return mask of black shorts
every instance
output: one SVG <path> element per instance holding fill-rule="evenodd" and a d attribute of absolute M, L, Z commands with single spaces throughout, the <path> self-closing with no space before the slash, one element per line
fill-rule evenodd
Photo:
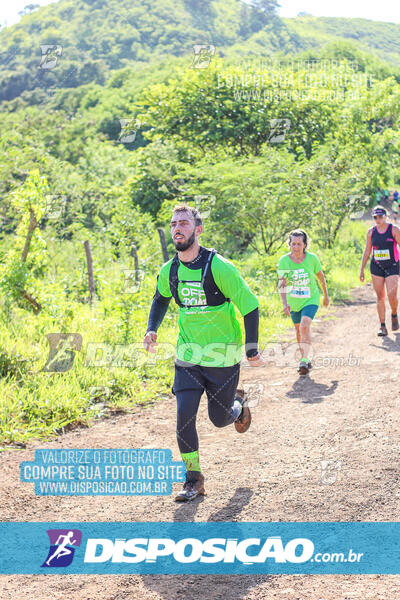
<path fill-rule="evenodd" d="M 392 275 L 400 275 L 400 262 L 385 267 L 376 263 L 375 261 L 371 260 L 370 265 L 370 270 L 371 274 L 385 278 Z"/>
<path fill-rule="evenodd" d="M 240 363 L 226 367 L 210 367 L 180 362 L 175 364 L 175 374 L 172 391 L 175 396 L 179 391 L 198 389 L 205 390 L 208 398 L 216 398 L 220 400 L 229 399 L 233 401 L 239 381 L 240 367 Z"/>

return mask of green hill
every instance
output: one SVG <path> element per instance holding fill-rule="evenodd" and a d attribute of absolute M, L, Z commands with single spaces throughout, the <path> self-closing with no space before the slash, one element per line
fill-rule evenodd
<path fill-rule="evenodd" d="M 395 23 L 379 22 L 363 19 L 356 19 L 306 16 L 293 19 L 282 19 L 292 36 L 298 36 L 299 48 L 303 49 L 320 48 L 327 44 L 340 40 L 350 41 L 356 44 L 359 49 L 368 52 L 372 52 L 392 65 L 400 66 L 400 25 Z"/>
<path fill-rule="evenodd" d="M 160 0 L 156 3 L 146 0 L 60 0 L 23 17 L 19 23 L 0 32 L 0 101 L 12 99 L 27 91 L 45 89 L 52 87 L 72 88 L 92 82 L 103 84 L 110 75 L 110 71 L 128 66 L 136 67 L 148 62 L 155 62 L 161 58 L 186 55 L 193 52 L 194 44 L 212 44 L 220 51 L 248 38 L 266 25 L 269 30 L 271 40 L 284 25 L 275 14 L 277 0 L 254 0 L 254 7 L 250 6 L 239 0 Z M 52 59 L 56 61 L 57 68 L 46 68 L 46 64 L 41 66 L 41 49 L 43 45 L 57 46 L 53 51 Z M 275 48 L 279 47 L 279 40 L 275 39 Z M 31 100 L 30 95 L 25 94 L 26 99 Z"/>
<path fill-rule="evenodd" d="M 370 21 L 363 19 L 345 19 L 306 17 L 283 19 L 278 18 L 276 0 L 253 0 L 251 4 L 240 0 L 161 0 L 155 4 L 147 0 L 72 0 L 61 0 L 24 16 L 18 24 L 0 31 L 0 102 L 21 98 L 24 103 L 35 104 L 43 102 L 51 90 L 63 88 L 76 88 L 93 82 L 103 85 L 115 71 L 129 67 L 143 73 L 143 67 L 151 62 L 155 73 L 159 61 L 169 59 L 172 65 L 176 58 L 193 55 L 193 45 L 214 45 L 217 54 L 229 60 L 242 56 L 282 56 L 299 53 L 316 56 L 326 53 L 352 59 L 359 52 L 372 53 L 375 58 L 387 63 L 385 77 L 392 71 L 396 76 L 400 61 L 400 25 Z M 370 63 L 370 59 L 360 54 L 356 58 L 362 63 Z M 41 52 L 50 53 L 45 62 Z"/>

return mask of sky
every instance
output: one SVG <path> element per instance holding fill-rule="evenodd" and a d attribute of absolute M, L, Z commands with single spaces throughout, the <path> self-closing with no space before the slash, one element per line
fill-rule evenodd
<path fill-rule="evenodd" d="M 46 5 L 54 0 L 0 0 L 0 24 L 4 25 L 5 23 L 9 26 L 19 21 L 20 17 L 18 14 L 26 6 L 30 4 L 38 4 L 42 6 Z"/>
<path fill-rule="evenodd" d="M 281 6 L 280 15 L 284 17 L 295 17 L 299 12 L 304 11 L 316 16 L 356 17 L 374 20 L 387 21 L 400 23 L 400 2 L 397 0 L 379 0 L 379 2 L 368 0 L 278 0 Z M 4 24 L 11 25 L 20 19 L 18 12 L 30 3 L 44 5 L 48 4 L 55 0 L 11 0 L 0 0 L 0 24 Z"/>

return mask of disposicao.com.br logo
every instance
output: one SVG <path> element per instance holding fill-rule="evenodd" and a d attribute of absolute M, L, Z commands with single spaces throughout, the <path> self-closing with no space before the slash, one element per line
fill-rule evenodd
<path fill-rule="evenodd" d="M 323 522 L 120 522 L 28 523 L 0 522 L 0 537 L 8 542 L 0 547 L 0 574 L 41 573 L 45 572 L 95 574 L 260 574 L 264 573 L 279 574 L 400 574 L 400 523 Z M 133 507 L 135 498 L 130 498 Z"/>
<path fill-rule="evenodd" d="M 108 561 L 115 563 L 133 563 L 148 562 L 155 563 L 159 558 L 170 557 L 176 562 L 185 564 L 198 562 L 203 563 L 233 563 L 237 561 L 247 565 L 255 563 L 264 563 L 269 559 L 279 563 L 302 563 L 310 560 L 314 553 L 314 545 L 311 540 L 304 538 L 292 539 L 284 545 L 280 536 L 268 537 L 264 542 L 261 538 L 250 538 L 241 540 L 222 538 L 211 538 L 203 540 L 194 537 L 184 538 L 178 541 L 168 538 L 97 539 L 93 538 L 87 540 L 84 562 L 89 563 L 104 563 Z"/>

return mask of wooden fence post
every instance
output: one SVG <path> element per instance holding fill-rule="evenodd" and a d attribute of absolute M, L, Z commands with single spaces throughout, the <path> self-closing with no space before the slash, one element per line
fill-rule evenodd
<path fill-rule="evenodd" d="M 26 262 L 27 257 L 32 239 L 33 233 L 38 224 L 35 214 L 32 208 L 30 210 L 30 219 L 27 233 L 24 246 L 21 257 L 22 262 Z M 28 301 L 33 308 L 34 313 L 37 314 L 41 311 L 42 308 L 39 302 L 37 302 L 25 289 L 19 289 L 20 293 L 23 298 Z"/>
<path fill-rule="evenodd" d="M 131 252 L 131 256 L 134 258 L 135 276 L 135 285 L 138 286 L 139 284 L 139 263 L 137 251 L 135 244 L 132 244 Z"/>
<path fill-rule="evenodd" d="M 169 259 L 165 237 L 165 234 L 163 228 L 159 227 L 158 226 L 157 230 L 159 234 L 162 250 L 164 262 L 167 262 Z"/>
<path fill-rule="evenodd" d="M 95 288 L 93 272 L 93 266 L 91 250 L 89 241 L 87 239 L 84 243 L 85 253 L 86 251 L 87 268 L 88 272 L 89 290 L 89 299 L 91 306 L 95 295 Z"/>

